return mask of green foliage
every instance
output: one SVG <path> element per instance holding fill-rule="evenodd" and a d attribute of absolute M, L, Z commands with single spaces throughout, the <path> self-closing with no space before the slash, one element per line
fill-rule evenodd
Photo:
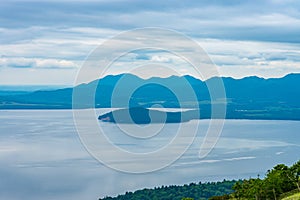
<path fill-rule="evenodd" d="M 234 192 L 233 195 L 236 199 L 253 199 L 257 200 L 262 199 L 278 199 L 280 195 L 298 188 L 300 192 L 299 186 L 300 166 L 300 161 L 299 161 L 293 165 L 294 166 L 289 167 L 283 164 L 276 165 L 273 169 L 268 171 L 264 179 L 254 178 L 237 182 L 233 187 Z"/>
<path fill-rule="evenodd" d="M 116 197 L 106 197 L 101 200 L 205 200 L 213 196 L 219 196 L 232 193 L 233 192 L 232 187 L 237 181 L 230 181 L 224 180 L 221 182 L 216 182 L 200 183 L 202 182 L 196 183 L 186 184 L 182 186 L 164 186 L 152 189 L 146 189 L 140 190 L 133 192 L 127 192 L 123 195 L 119 195 Z"/>
<path fill-rule="evenodd" d="M 268 170 L 264 179 L 254 178 L 236 181 L 235 180 L 229 181 L 224 180 L 221 182 L 196 183 L 186 184 L 182 186 L 164 186 L 152 189 L 145 189 L 134 192 L 127 192 L 123 195 L 120 195 L 116 197 L 106 197 L 102 200 L 207 200 L 205 199 L 214 200 L 227 200 L 231 199 L 252 200 L 263 200 L 265 199 L 274 200 L 286 198 L 290 200 L 289 196 L 294 194 L 297 199 L 300 195 L 300 160 L 290 167 L 283 164 L 278 164 L 272 170 Z"/>
<path fill-rule="evenodd" d="M 284 198 L 281 200 L 299 200 L 300 198 L 300 192 L 297 193 L 292 195 Z"/>
<path fill-rule="evenodd" d="M 292 198 L 295 194 L 295 196 L 300 195 L 300 193 L 298 189 L 296 189 L 291 191 L 290 191 L 281 195 L 280 196 L 279 198 L 280 200 L 285 199 L 291 199 L 291 196 Z M 300 198 L 298 199 L 296 200 L 299 200 Z"/>

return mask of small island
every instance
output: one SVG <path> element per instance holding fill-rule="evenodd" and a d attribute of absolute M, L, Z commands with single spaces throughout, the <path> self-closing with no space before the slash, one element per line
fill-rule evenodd
<path fill-rule="evenodd" d="M 142 107 L 134 107 L 130 108 L 126 108 L 113 111 L 104 114 L 99 116 L 98 119 L 104 122 L 121 123 L 132 123 L 139 124 L 160 123 L 176 123 L 187 122 L 193 119 L 197 119 L 197 114 L 196 110 L 191 111 L 175 112 L 168 112 L 151 109 Z"/>

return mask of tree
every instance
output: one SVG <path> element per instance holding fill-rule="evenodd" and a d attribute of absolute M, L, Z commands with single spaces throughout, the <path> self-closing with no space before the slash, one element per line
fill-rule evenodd
<path fill-rule="evenodd" d="M 273 196 L 273 198 L 277 197 L 281 194 L 292 190 L 295 188 L 295 184 L 291 181 L 292 174 L 290 169 L 285 165 L 283 164 L 278 164 L 280 165 L 276 165 L 273 169 L 268 171 L 266 179 L 268 192 L 270 193 L 270 191 L 272 192 Z"/>
<path fill-rule="evenodd" d="M 300 193 L 300 159 L 298 162 L 293 165 L 290 169 L 290 174 L 291 172 L 290 176 L 292 177 L 290 177 L 291 181 L 292 181 L 296 184 L 297 188 L 299 191 Z"/>

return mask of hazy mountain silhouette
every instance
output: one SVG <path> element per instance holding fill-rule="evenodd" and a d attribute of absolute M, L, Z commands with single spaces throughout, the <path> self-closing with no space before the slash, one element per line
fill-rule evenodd
<path fill-rule="evenodd" d="M 201 117 L 205 118 L 209 118 L 210 114 L 211 102 L 217 103 L 211 99 L 206 83 L 213 85 L 217 80 L 217 78 L 211 78 L 204 82 L 191 76 L 173 76 L 166 78 L 160 78 L 156 77 L 145 80 L 131 74 L 121 74 L 119 75 L 110 75 L 98 80 L 93 81 L 87 84 L 83 84 L 76 86 L 77 90 L 81 91 L 83 98 L 88 98 L 95 93 L 95 105 L 86 105 L 78 101 L 77 107 L 83 108 L 92 107 L 111 107 L 113 91 L 115 90 L 114 96 L 113 107 L 150 107 L 155 104 L 160 104 L 165 107 L 186 107 L 199 109 L 194 107 L 195 100 L 188 95 L 185 95 L 186 91 L 185 89 L 187 82 L 195 92 L 197 100 L 200 105 Z M 227 106 L 227 118 L 272 119 L 289 119 L 300 120 L 300 74 L 290 74 L 285 77 L 266 79 L 255 77 L 247 77 L 242 79 L 222 78 L 226 90 Z M 10 95 L 0 95 L 0 109 L 43 109 L 72 108 L 72 95 L 73 87 L 49 91 L 39 91 L 22 94 Z M 175 94 L 167 87 L 160 85 L 162 83 L 175 89 L 181 94 Z M 126 98 L 134 86 L 140 86 L 132 94 L 130 99 Z M 176 95 L 183 96 L 181 100 L 177 99 Z M 92 90 L 96 88 L 96 91 Z"/>

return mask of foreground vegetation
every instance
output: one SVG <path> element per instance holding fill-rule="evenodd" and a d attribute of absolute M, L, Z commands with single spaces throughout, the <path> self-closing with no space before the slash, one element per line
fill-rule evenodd
<path fill-rule="evenodd" d="M 289 167 L 283 164 L 279 164 L 272 169 L 268 171 L 264 179 L 257 178 L 253 178 L 237 182 L 233 187 L 234 193 L 232 194 L 235 198 L 240 199 L 281 199 L 285 193 L 292 191 L 300 191 L 300 161 Z"/>
<path fill-rule="evenodd" d="M 300 200 L 300 161 L 289 167 L 283 164 L 276 165 L 273 169 L 267 171 L 266 175 L 262 180 L 258 177 L 236 181 L 234 180 L 230 181 L 224 180 L 222 182 L 192 183 L 188 185 L 178 186 L 164 186 L 151 189 L 145 189 L 134 192 L 125 192 L 127 193 L 116 197 L 106 197 L 101 200 L 200 200 L 204 199 L 215 200 L 224 200 L 228 199 L 237 200 L 266 200 L 264 199 L 273 200 Z"/>
<path fill-rule="evenodd" d="M 133 192 L 126 192 L 126 194 L 120 195 L 116 197 L 106 197 L 101 200 L 180 200 L 186 197 L 190 197 L 186 199 L 199 199 L 203 200 L 207 199 L 212 196 L 228 194 L 233 192 L 232 188 L 236 181 L 227 181 L 225 180 L 221 182 L 196 183 L 192 183 L 188 185 L 178 186 L 165 186 L 159 187 L 152 189 L 146 189 L 140 190 Z"/>
<path fill-rule="evenodd" d="M 300 192 L 297 193 L 292 195 L 291 195 L 282 199 L 283 200 L 299 200 L 300 198 Z"/>

